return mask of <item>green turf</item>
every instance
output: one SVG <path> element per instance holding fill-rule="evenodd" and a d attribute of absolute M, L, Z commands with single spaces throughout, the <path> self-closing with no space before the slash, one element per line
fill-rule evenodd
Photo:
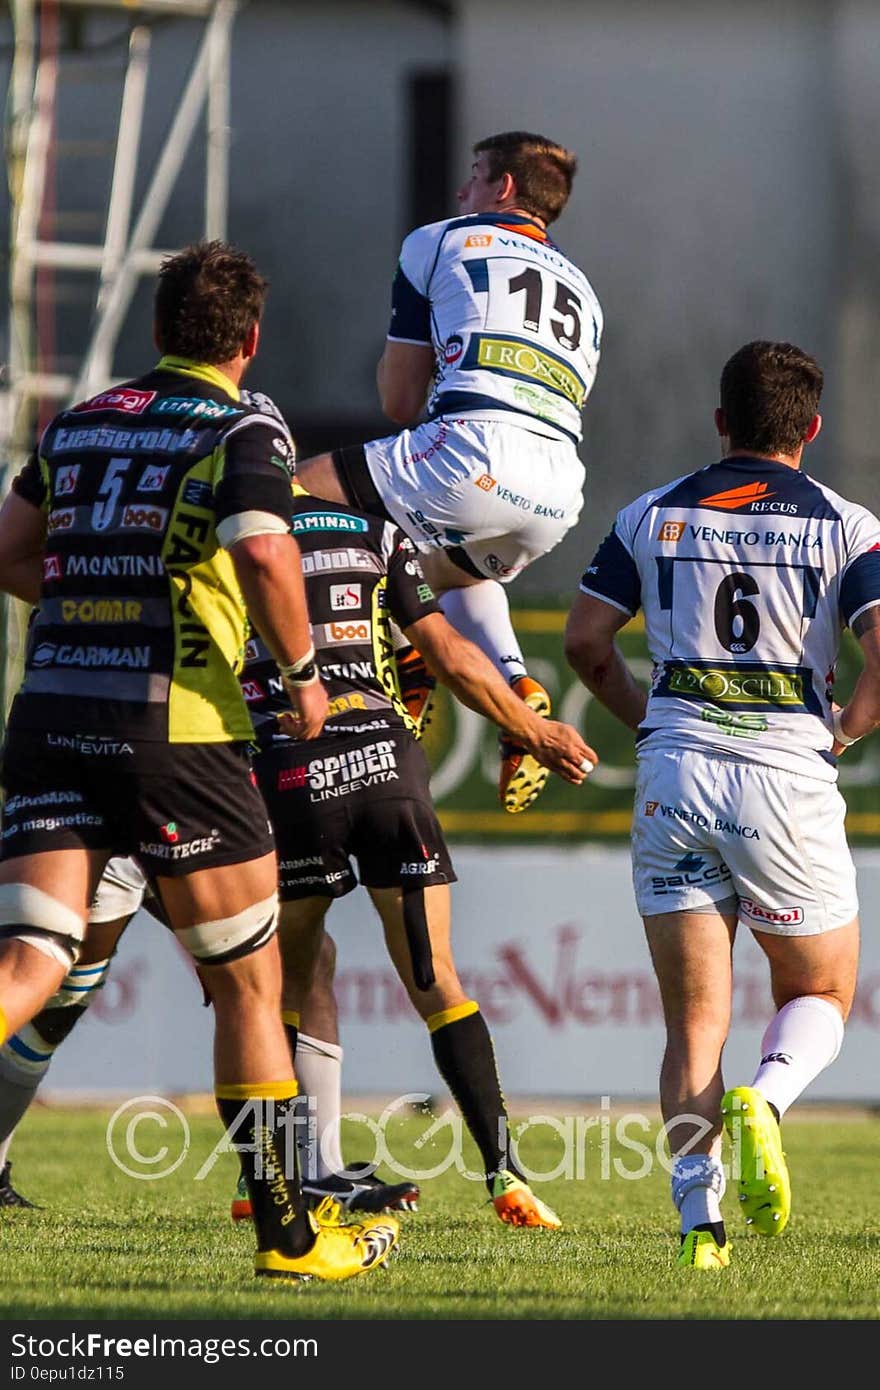
<path fill-rule="evenodd" d="M 788 1122 L 784 1134 L 793 1179 L 794 1207 L 788 1230 L 775 1241 L 744 1234 L 732 1188 L 724 1202 L 734 1254 L 728 1271 L 708 1274 L 674 1268 L 677 1236 L 667 1177 L 656 1162 L 650 1176 L 628 1182 L 615 1172 L 615 1157 L 629 1172 L 639 1169 L 639 1154 L 614 1142 L 604 1155 L 611 1173 L 604 1178 L 601 1134 L 595 1125 L 586 1131 L 581 1177 L 535 1184 L 565 1219 L 563 1232 L 511 1230 L 497 1220 L 480 1185 L 451 1170 L 423 1182 L 420 1211 L 402 1216 L 401 1250 L 390 1267 L 340 1285 L 264 1286 L 252 1278 L 252 1233 L 228 1218 L 236 1161 L 226 1154 L 202 1182 L 193 1178 L 218 1139 L 219 1124 L 207 1115 L 189 1117 L 193 1139 L 186 1159 L 172 1176 L 156 1182 L 135 1181 L 112 1165 L 105 1147 L 106 1114 L 36 1108 L 15 1139 L 13 1179 L 22 1192 L 44 1205 L 41 1211 L 0 1211 L 3 1247 L 0 1316 L 7 1319 L 116 1317 L 125 1318 L 648 1319 L 872 1319 L 880 1316 L 880 1236 L 877 1195 L 880 1117 L 804 1119 Z M 413 1149 L 432 1122 L 425 1116 L 395 1120 L 388 1143 L 395 1157 L 427 1170 L 448 1152 L 449 1130 Z M 522 1151 L 531 1168 L 548 1170 L 564 1157 L 561 1141 L 532 1129 Z M 368 1156 L 362 1129 L 345 1135 L 347 1152 Z M 144 1150 L 157 1143 L 145 1127 L 138 1137 Z M 654 1137 L 633 1126 L 631 1138 L 652 1143 Z M 475 1152 L 468 1142 L 464 1157 L 474 1167 Z"/>

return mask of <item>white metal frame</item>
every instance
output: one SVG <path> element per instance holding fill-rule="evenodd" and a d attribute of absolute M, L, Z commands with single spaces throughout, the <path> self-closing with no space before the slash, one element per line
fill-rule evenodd
<path fill-rule="evenodd" d="M 141 23 L 132 28 L 119 120 L 113 171 L 103 242 L 92 244 L 40 240 L 38 233 L 51 136 L 56 66 L 54 58 L 37 61 L 35 31 L 39 0 L 10 0 L 15 40 L 9 99 L 7 140 L 11 173 L 11 212 L 9 354 L 4 391 L 0 395 L 0 500 L 31 450 L 35 401 L 42 398 L 58 399 L 59 404 L 88 396 L 113 381 L 113 353 L 141 276 L 154 273 L 167 252 L 155 247 L 154 240 L 202 112 L 205 107 L 206 165 L 203 235 L 210 239 L 226 236 L 229 147 L 229 82 L 231 30 L 237 11 L 246 0 L 136 0 L 137 13 L 204 19 L 204 31 L 168 135 L 132 227 L 133 204 L 151 43 L 150 29 Z M 96 278 L 95 309 L 77 375 L 35 370 L 35 275 L 41 267 L 87 272 Z M 21 615 L 8 600 L 0 630 L 7 638 L 0 662 L 3 699 L 0 720 L 8 702 L 20 644 Z M 58 6 L 132 14 L 131 0 L 57 0 Z"/>

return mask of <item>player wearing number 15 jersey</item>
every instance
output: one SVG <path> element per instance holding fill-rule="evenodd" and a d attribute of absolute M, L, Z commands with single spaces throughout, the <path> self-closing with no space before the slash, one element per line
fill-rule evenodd
<path fill-rule="evenodd" d="M 569 661 L 593 693 L 637 735 L 638 772 L 632 834 L 634 886 L 663 1000 L 668 1038 L 659 1091 L 673 1155 L 672 1195 L 681 1217 L 681 1265 L 711 1270 L 725 1267 L 730 1256 L 719 1204 L 725 1185 L 720 1156 L 722 1119 L 733 1143 L 742 1214 L 755 1231 L 772 1237 L 783 1230 L 790 1212 L 790 1184 L 779 1133 L 780 1116 L 839 1052 L 854 992 L 858 958 L 857 880 L 844 828 L 846 806 L 836 786 L 838 756 L 880 723 L 880 521 L 800 470 L 802 451 L 819 434 L 822 373 L 815 360 L 788 343 L 752 342 L 735 353 L 723 370 L 716 424 L 726 448 L 722 460 L 644 495 L 622 512 L 587 570 L 569 619 L 566 644 Z M 752 1085 L 724 1089 L 720 1062 L 731 1014 L 731 950 L 739 921 L 750 929 L 768 959 L 776 1014 L 767 1027 Z M 614 633 L 641 607 L 654 668 L 650 694 L 637 686 L 614 644 Z M 864 668 L 844 709 L 833 701 L 834 672 L 843 627 L 849 627 L 862 649 Z"/>
<path fill-rule="evenodd" d="M 549 713 L 548 694 L 528 676 L 511 624 L 504 585 L 560 541 L 580 515 L 585 472 L 576 450 L 581 438 L 581 413 L 597 373 L 603 314 L 585 274 L 549 239 L 547 229 L 567 203 L 576 167 L 574 155 L 540 135 L 510 131 L 477 143 L 471 177 L 458 193 L 461 216 L 417 228 L 404 241 L 393 289 L 391 322 L 377 377 L 384 412 L 404 428 L 397 434 L 300 462 L 299 473 L 307 491 L 396 522 L 423 552 L 422 564 L 449 621 L 484 650 L 517 692 L 539 713 Z M 542 786 L 547 774 L 520 750 L 504 745 L 500 794 L 507 810 L 522 811 Z"/>

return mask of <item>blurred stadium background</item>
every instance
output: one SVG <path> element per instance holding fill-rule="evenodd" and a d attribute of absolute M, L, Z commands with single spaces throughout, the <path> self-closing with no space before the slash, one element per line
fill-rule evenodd
<path fill-rule="evenodd" d="M 459 961 L 492 1026 L 509 1094 L 653 1096 L 662 1044 L 659 1006 L 629 884 L 628 839 L 633 779 L 632 745 L 591 702 L 565 666 L 560 639 L 572 588 L 619 506 L 646 487 L 716 458 L 712 416 L 721 364 L 742 342 L 759 337 L 790 339 L 816 354 L 826 371 L 825 430 L 809 456 L 809 471 L 876 510 L 880 422 L 880 104 L 880 6 L 869 0 L 657 0 L 367 0 L 9 0 L 0 6 L 0 72 L 5 90 L 6 185 L 0 189 L 7 300 L 0 324 L 0 493 L 59 403 L 140 371 L 150 359 L 151 278 L 163 253 L 201 236 L 227 236 L 250 251 L 271 282 L 261 353 L 248 383 L 270 392 L 289 418 L 301 454 L 390 432 L 378 411 L 373 374 L 387 324 L 390 284 L 401 237 L 415 225 L 453 214 L 474 139 L 506 128 L 538 129 L 577 151 L 581 170 L 556 235 L 591 280 L 607 315 L 601 366 L 585 415 L 586 502 L 578 528 L 514 586 L 524 650 L 564 716 L 580 723 L 604 760 L 583 791 L 554 785 L 525 816 L 509 817 L 496 806 L 494 738 L 478 719 L 441 698 L 429 742 L 437 799 L 456 852 L 455 931 Z M 51 1071 L 51 1090 L 206 1090 L 210 1081 L 209 1029 L 194 982 L 167 936 L 147 920 L 132 924 L 103 998 Z M 334 911 L 347 1092 L 430 1090 L 435 1082 L 428 1048 L 383 955 L 369 904 L 356 893 Z M 880 892 L 880 750 L 875 739 L 846 757 L 841 778 L 858 858 L 866 933 L 859 998 L 841 1060 L 810 1089 L 813 1098 L 877 1101 L 876 1048 L 880 1023 L 880 950 L 871 916 Z M 727 1067 L 749 1071 L 770 1004 L 756 948 L 745 938 L 737 946 L 741 976 Z M 4 610 L 6 694 L 13 693 L 22 614 Z M 639 625 L 623 635 L 634 659 L 646 661 Z M 848 647 L 840 676 L 845 690 L 855 666 Z"/>

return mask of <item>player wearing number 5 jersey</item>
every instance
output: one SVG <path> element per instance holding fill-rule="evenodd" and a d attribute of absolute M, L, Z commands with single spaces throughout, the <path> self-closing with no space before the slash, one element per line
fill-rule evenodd
<path fill-rule="evenodd" d="M 549 714 L 548 694 L 527 675 L 502 586 L 559 542 L 581 514 L 585 473 L 576 449 L 581 439 L 581 412 L 592 387 L 599 357 L 603 313 L 585 274 L 550 240 L 546 229 L 566 206 L 576 167 L 574 155 L 541 136 L 514 131 L 478 142 L 471 177 L 458 194 L 462 216 L 417 228 L 404 241 L 394 285 L 391 322 L 377 377 L 384 413 L 405 427 L 399 434 L 302 461 L 298 470 L 307 491 L 396 522 L 423 552 L 423 566 L 449 621 L 484 650 L 517 692 L 539 713 Z M 524 751 L 504 742 L 500 793 L 507 810 L 520 812 L 536 796 L 548 774 Z M 427 404 L 427 420 L 415 424 Z"/>
<path fill-rule="evenodd" d="M 569 619 L 566 646 L 570 663 L 597 697 L 637 734 L 638 773 L 633 828 L 633 878 L 664 1005 L 668 1041 L 661 1076 L 661 1102 L 675 1159 L 671 1189 L 682 1220 L 681 1264 L 709 1269 L 726 1266 L 729 1254 L 719 1205 L 725 1178 L 719 1157 L 722 1119 L 734 1143 L 742 1211 L 756 1232 L 776 1236 L 789 1220 L 790 1191 L 778 1120 L 802 1091 L 838 1054 L 854 992 L 858 955 L 856 876 L 844 829 L 845 804 L 836 787 L 838 755 L 880 723 L 880 521 L 800 471 L 802 451 L 819 433 L 822 372 L 813 359 L 791 345 L 756 342 L 741 348 L 724 367 L 716 423 L 726 447 L 722 460 L 644 495 L 623 510 L 585 575 Z M 720 1064 L 731 1008 L 731 949 L 738 921 L 749 928 L 768 959 L 776 1014 L 766 1029 L 753 1083 L 724 1091 Z M 637 686 L 614 645 L 614 633 L 641 607 L 655 672 L 648 696 Z M 843 627 L 849 627 L 863 650 L 864 668 L 843 711 L 833 701 L 834 671 Z"/>

